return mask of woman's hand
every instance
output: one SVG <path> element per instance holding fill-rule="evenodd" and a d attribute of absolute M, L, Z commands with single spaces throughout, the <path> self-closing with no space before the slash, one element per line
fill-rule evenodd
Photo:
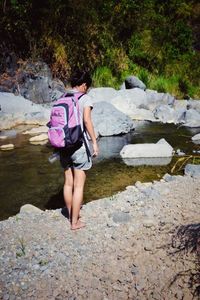
<path fill-rule="evenodd" d="M 95 157 L 99 154 L 99 148 L 97 142 L 95 141 L 96 142 L 92 143 L 93 148 L 93 152 L 92 156 Z"/>

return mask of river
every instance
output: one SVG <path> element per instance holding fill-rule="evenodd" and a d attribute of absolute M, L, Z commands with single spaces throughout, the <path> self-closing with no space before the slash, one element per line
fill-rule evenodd
<path fill-rule="evenodd" d="M 161 138 L 165 138 L 172 146 L 175 150 L 179 149 L 187 155 L 192 155 L 194 150 L 199 150 L 199 145 L 195 145 L 191 140 L 192 136 L 199 132 L 199 128 L 195 129 L 191 129 L 170 124 L 162 124 L 158 123 L 142 122 L 134 131 L 126 135 L 111 137 L 103 137 L 99 139 L 100 155 L 93 162 L 93 168 L 87 172 L 87 178 L 84 196 L 84 203 L 105 197 L 112 197 L 116 193 L 124 189 L 129 185 L 133 185 L 136 181 L 147 182 L 154 180 L 158 180 L 166 173 L 171 174 L 171 170 L 179 156 L 174 156 L 169 164 L 160 166 L 156 165 L 152 166 L 148 165 L 134 166 L 127 166 L 119 156 L 119 152 L 125 144 L 132 143 L 155 143 Z M 63 174 L 58 161 L 52 164 L 49 163 L 48 158 L 52 152 L 51 148 L 45 145 L 41 146 L 31 145 L 28 141 L 27 136 L 22 135 L 20 130 L 12 130 L 7 132 L 10 136 L 5 143 L 14 143 L 16 147 L 13 150 L 0 152 L 0 163 L 1 167 L 0 178 L 0 221 L 19 212 L 21 206 L 28 203 L 32 204 L 42 209 L 56 209 L 64 206 L 63 195 L 62 197 Z M 177 174 L 178 164 L 174 174 Z M 182 174 L 182 168 L 178 173 Z"/>

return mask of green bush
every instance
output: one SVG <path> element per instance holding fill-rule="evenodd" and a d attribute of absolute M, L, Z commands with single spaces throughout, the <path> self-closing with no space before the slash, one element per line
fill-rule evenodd
<path fill-rule="evenodd" d="M 96 87 L 117 87 L 117 81 L 116 77 L 113 76 L 112 72 L 109 67 L 103 66 L 101 67 L 97 67 L 92 77 L 93 81 L 93 86 Z"/>
<path fill-rule="evenodd" d="M 143 69 L 140 69 L 138 73 L 138 77 L 146 86 L 147 87 L 148 87 L 150 79 L 150 75 L 148 71 L 147 70 L 142 68 Z"/>

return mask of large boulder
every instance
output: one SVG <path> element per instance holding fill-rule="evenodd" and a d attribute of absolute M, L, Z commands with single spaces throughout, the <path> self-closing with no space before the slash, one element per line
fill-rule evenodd
<path fill-rule="evenodd" d="M 136 88 L 133 89 L 127 90 L 119 90 L 116 96 L 110 100 L 110 104 L 111 103 L 120 111 L 127 115 L 131 118 L 135 120 L 141 120 L 156 121 L 152 112 L 146 109 L 147 100 L 146 95 L 146 94 L 143 90 Z"/>
<path fill-rule="evenodd" d="M 15 96 L 14 94 L 10 93 L 0 93 L 0 115 L 1 119 L 0 130 L 7 129 L 14 127 L 17 125 L 24 124 L 31 124 L 44 125 L 48 122 L 50 115 L 50 109 L 46 108 L 41 105 L 37 104 L 34 104 L 30 101 L 21 96 Z"/>
<path fill-rule="evenodd" d="M 50 96 L 49 89 L 50 81 L 48 77 L 40 76 L 33 76 L 30 78 L 27 77 L 25 81 L 21 86 L 19 91 L 21 95 L 25 98 L 30 100 L 35 103 L 43 103 L 50 102 Z"/>
<path fill-rule="evenodd" d="M 117 90 L 113 89 L 115 88 L 105 87 L 100 87 L 98 88 L 92 88 L 88 93 L 88 94 L 92 99 L 93 103 L 105 101 L 108 102 L 110 102 L 111 99 L 117 96 Z"/>
<path fill-rule="evenodd" d="M 189 109 L 193 109 L 199 112 L 200 114 L 200 100 L 188 100 L 187 103 L 187 108 Z"/>
<path fill-rule="evenodd" d="M 28 62 L 20 61 L 18 64 L 18 68 L 11 73 L 9 72 L 5 73 L 0 76 L 0 92 L 6 92 L 15 93 L 15 95 L 20 95 L 27 99 L 31 100 L 32 102 L 41 104 L 42 103 L 47 103 L 52 101 L 56 99 L 62 95 L 66 90 L 64 84 L 60 80 L 56 79 L 52 79 L 51 71 L 47 64 L 43 62 L 34 62 L 26 61 Z"/>
<path fill-rule="evenodd" d="M 190 110 L 186 110 L 185 115 L 185 121 L 184 126 L 191 127 L 200 127 L 200 112 L 196 111 L 198 110 L 192 109 L 188 109 Z"/>
<path fill-rule="evenodd" d="M 156 107 L 153 112 L 155 119 L 156 119 L 163 123 L 175 123 L 173 124 L 183 123 L 185 119 L 185 115 L 186 111 L 184 108 L 180 108 L 175 110 L 174 108 L 168 105 L 160 105 Z"/>
<path fill-rule="evenodd" d="M 175 102 L 175 98 L 171 95 L 168 93 L 160 93 L 154 90 L 148 90 L 150 89 L 146 90 L 146 95 L 147 99 L 146 108 L 152 111 L 159 105 L 166 105 L 173 106 Z"/>
<path fill-rule="evenodd" d="M 94 104 L 94 107 L 92 113 L 92 117 L 94 124 L 95 130 L 97 135 L 103 136 L 107 136 L 118 135 L 127 133 L 133 129 L 134 129 L 134 124 L 132 120 L 127 116 L 123 113 L 116 109 L 112 104 L 105 102 L 99 102 Z"/>
<path fill-rule="evenodd" d="M 164 157 L 171 157 L 173 153 L 173 149 L 171 145 L 164 139 L 162 139 L 157 142 L 158 143 L 134 144 L 125 145 L 120 152 L 121 157 L 124 158 L 150 158 L 159 157 L 157 158 Z"/>

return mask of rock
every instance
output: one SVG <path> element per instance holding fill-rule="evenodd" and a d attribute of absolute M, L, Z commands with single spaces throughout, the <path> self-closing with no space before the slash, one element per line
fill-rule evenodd
<path fill-rule="evenodd" d="M 20 213 L 31 213 L 35 214 L 39 213 L 39 214 L 43 213 L 43 211 L 36 207 L 30 204 L 27 204 L 23 205 L 20 209 Z"/>
<path fill-rule="evenodd" d="M 197 112 L 199 111 L 192 109 L 190 109 L 186 111 L 185 116 L 185 121 L 184 126 L 191 127 L 200 127 L 200 112 Z"/>
<path fill-rule="evenodd" d="M 14 94 L 8 93 L 0 93 L 0 103 L 1 109 L 0 113 L 1 121 L 0 130 L 7 129 L 11 128 L 17 125 L 24 124 L 31 124 L 46 125 L 49 119 L 50 115 L 50 108 L 46 108 L 41 105 L 37 104 L 34 104 L 30 101 L 20 96 L 15 96 Z"/>
<path fill-rule="evenodd" d="M 48 127 L 46 126 L 38 126 L 40 127 L 33 128 L 22 133 L 25 134 L 34 135 L 40 133 L 47 133 L 48 131 Z"/>
<path fill-rule="evenodd" d="M 184 171 L 185 175 L 188 175 L 195 178 L 200 176 L 200 165 L 189 164 L 188 163 L 185 167 Z"/>
<path fill-rule="evenodd" d="M 192 141 L 198 144 L 200 143 L 200 133 L 197 134 L 192 137 Z"/>
<path fill-rule="evenodd" d="M 181 122 L 184 122 L 185 116 L 185 110 L 186 109 L 182 108 L 176 110 L 173 108 L 167 105 L 160 105 L 156 107 L 153 112 L 155 119 L 156 119 L 163 123 L 172 123 L 177 124 Z"/>
<path fill-rule="evenodd" d="M 9 137 L 7 136 L 2 135 L 1 137 L 0 135 L 0 140 L 3 140 Z"/>
<path fill-rule="evenodd" d="M 127 213 L 121 212 L 118 212 L 114 213 L 111 215 L 113 220 L 113 222 L 118 223 L 124 223 L 122 224 L 130 222 L 131 218 L 129 214 Z"/>
<path fill-rule="evenodd" d="M 163 178 L 166 182 L 170 182 L 171 181 L 176 180 L 176 177 L 171 175 L 167 173 L 167 174 L 164 175 Z"/>
<path fill-rule="evenodd" d="M 12 144 L 4 144 L 6 145 L 1 145 L 0 148 L 2 150 L 6 150 L 4 151 L 9 150 L 10 150 L 14 149 L 14 145 Z"/>
<path fill-rule="evenodd" d="M 154 116 L 153 112 L 149 110 L 141 108 L 142 109 L 136 108 L 133 110 L 126 114 L 128 115 L 134 120 L 143 120 L 155 122 L 159 121 L 154 117 Z"/>
<path fill-rule="evenodd" d="M 147 108 L 147 99 L 146 92 L 138 88 L 133 88 L 135 89 L 125 90 L 119 90 L 116 95 L 115 97 L 111 98 L 111 103 L 117 108 L 123 111 L 125 108 L 128 113 L 127 105 L 131 106 L 130 107 L 130 110 L 137 108 L 141 109 L 142 108 Z"/>
<path fill-rule="evenodd" d="M 51 101 L 49 90 L 49 79 L 48 77 L 40 76 L 35 76 L 32 78 L 28 78 L 20 89 L 20 94 L 25 98 L 30 100 L 35 103 L 39 104 L 49 102 Z"/>
<path fill-rule="evenodd" d="M 46 140 L 48 140 L 48 135 L 44 133 L 39 135 L 38 135 L 30 138 L 29 141 L 32 142 L 38 142 Z"/>
<path fill-rule="evenodd" d="M 128 76 L 125 80 L 125 88 L 128 89 L 139 88 L 143 90 L 147 89 L 146 88 L 146 86 L 138 77 L 134 76 Z"/>
<path fill-rule="evenodd" d="M 184 152 L 179 149 L 177 149 L 176 152 L 177 155 L 180 156 L 184 156 L 186 154 Z"/>
<path fill-rule="evenodd" d="M 46 145 L 48 142 L 48 140 L 44 140 L 42 141 L 31 141 L 30 144 L 35 145 Z"/>
<path fill-rule="evenodd" d="M 187 109 L 193 109 L 200 113 L 200 101 L 198 100 L 191 99 L 193 100 L 188 100 L 187 103 Z"/>
<path fill-rule="evenodd" d="M 51 101 L 55 101 L 60 97 L 66 92 L 66 89 L 63 82 L 61 80 L 57 79 L 53 79 L 50 83 L 49 85 L 50 89 L 50 97 Z"/>
<path fill-rule="evenodd" d="M 154 90 L 151 90 L 147 89 L 146 91 L 147 101 L 146 108 L 152 111 L 158 106 L 161 105 L 166 105 L 172 107 L 174 106 L 175 102 L 175 98 L 171 95 L 168 93 L 160 93 Z"/>
<path fill-rule="evenodd" d="M 88 94 L 92 99 L 93 103 L 101 102 L 103 101 L 110 102 L 111 99 L 117 96 L 118 92 L 115 89 L 107 87 L 102 87 L 98 88 L 92 88 L 88 93 Z"/>
<path fill-rule="evenodd" d="M 188 108 L 188 100 L 176 100 L 176 98 L 173 104 L 173 106 L 175 110 L 180 109 L 184 109 L 186 111 Z"/>
<path fill-rule="evenodd" d="M 156 144 L 151 143 L 143 144 L 133 144 L 125 145 L 120 152 L 121 157 L 124 158 L 137 158 L 142 157 L 140 158 L 151 157 L 171 157 L 172 155 L 173 149 L 164 139 L 160 139 Z"/>
<path fill-rule="evenodd" d="M 105 102 L 99 102 L 94 104 L 94 107 L 92 113 L 92 118 L 94 123 L 95 131 L 101 136 L 109 136 L 122 134 L 127 133 L 132 130 L 134 129 L 134 124 L 132 120 L 127 116 L 121 112 L 116 109 L 112 104 Z"/>

